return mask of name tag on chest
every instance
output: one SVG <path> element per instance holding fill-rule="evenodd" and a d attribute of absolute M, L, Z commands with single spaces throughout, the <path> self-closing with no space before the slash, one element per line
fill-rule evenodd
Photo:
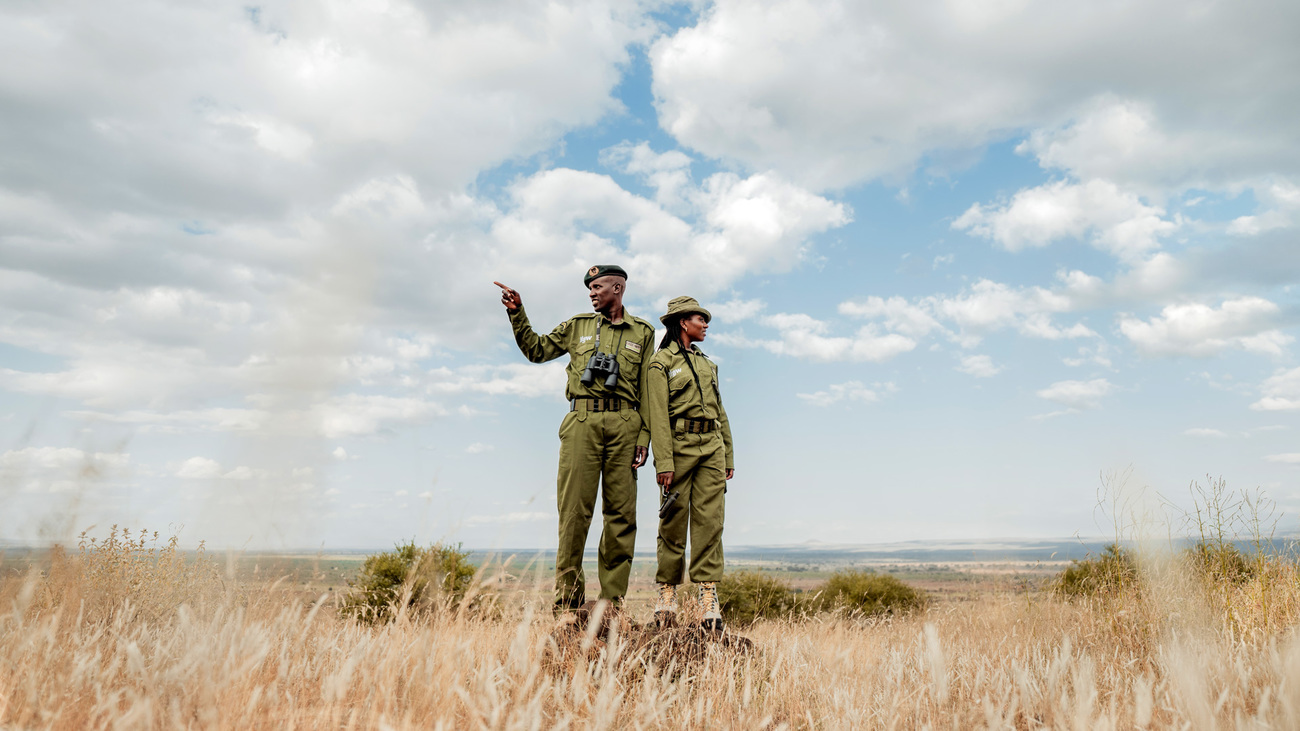
<path fill-rule="evenodd" d="M 625 348 L 633 352 L 641 353 L 642 347 L 640 343 L 639 343 L 629 341 L 625 343 Z"/>

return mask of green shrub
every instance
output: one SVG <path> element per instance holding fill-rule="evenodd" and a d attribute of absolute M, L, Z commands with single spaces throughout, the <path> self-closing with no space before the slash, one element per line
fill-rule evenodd
<path fill-rule="evenodd" d="M 407 596 L 407 605 L 417 611 L 433 610 L 462 603 L 472 584 L 477 569 L 468 561 L 468 553 L 460 550 L 460 546 L 452 547 L 438 544 L 425 548 L 416 546 L 413 540 L 397 545 L 394 550 L 368 556 L 356 579 L 349 582 L 350 589 L 341 604 L 340 611 L 344 616 L 371 623 L 383 622 L 392 618 L 403 597 Z"/>
<path fill-rule="evenodd" d="M 810 602 L 810 608 L 816 611 L 837 612 L 856 617 L 890 614 L 901 614 L 924 607 L 929 601 L 925 593 L 892 576 L 854 569 L 847 569 L 834 573 Z"/>
<path fill-rule="evenodd" d="M 1100 555 L 1073 560 L 1070 565 L 1057 576 L 1052 586 L 1053 591 L 1066 597 L 1079 597 L 1103 595 L 1116 595 L 1136 590 L 1138 578 L 1136 564 L 1132 552 L 1116 543 L 1106 545 Z"/>
<path fill-rule="evenodd" d="M 1224 582 L 1232 584 L 1244 584 L 1256 575 L 1258 562 L 1246 556 L 1232 543 L 1218 543 L 1206 541 L 1201 541 L 1188 550 L 1188 555 L 1193 566 L 1202 577 L 1211 582 Z"/>
<path fill-rule="evenodd" d="M 723 617 L 727 622 L 744 625 L 753 623 L 756 619 L 771 619 L 787 617 L 795 610 L 795 596 L 788 584 L 755 571 L 727 572 L 718 584 L 718 593 Z"/>

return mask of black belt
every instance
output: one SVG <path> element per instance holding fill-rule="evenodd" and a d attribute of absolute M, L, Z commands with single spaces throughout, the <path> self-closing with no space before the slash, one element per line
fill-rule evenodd
<path fill-rule="evenodd" d="M 716 427 L 716 420 L 708 419 L 679 418 L 671 420 L 671 426 L 674 431 L 680 430 L 689 433 L 695 433 L 700 434 L 712 432 Z"/>
<path fill-rule="evenodd" d="M 585 406 L 586 410 L 590 412 L 594 412 L 619 411 L 625 409 L 637 410 L 636 406 L 621 399 L 615 398 L 575 398 L 570 401 L 571 411 L 577 411 L 580 405 Z"/>

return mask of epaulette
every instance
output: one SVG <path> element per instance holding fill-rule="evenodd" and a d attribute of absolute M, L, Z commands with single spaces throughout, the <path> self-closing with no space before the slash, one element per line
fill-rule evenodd
<path fill-rule="evenodd" d="M 587 319 L 596 317 L 598 313 L 594 312 L 585 312 L 574 315 L 571 319 Z"/>
<path fill-rule="evenodd" d="M 652 330 L 654 330 L 654 326 L 648 321 L 642 318 L 633 315 L 629 315 L 630 319 L 631 319 Z"/>

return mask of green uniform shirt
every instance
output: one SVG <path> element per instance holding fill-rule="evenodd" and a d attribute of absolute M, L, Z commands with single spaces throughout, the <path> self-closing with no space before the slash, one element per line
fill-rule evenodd
<path fill-rule="evenodd" d="M 522 305 L 515 310 L 508 312 L 518 346 L 528 360 L 535 363 L 547 362 L 568 353 L 566 398 L 619 398 L 639 408 L 644 402 L 645 366 L 653 352 L 655 329 L 649 322 L 625 313 L 619 324 L 612 323 L 603 314 L 595 312 L 579 314 L 560 324 L 549 334 L 543 336 L 532 329 Z M 616 354 L 620 366 L 616 385 L 611 389 L 605 387 L 603 378 L 598 378 L 589 385 L 583 384 L 580 379 L 589 359 L 596 351 L 596 337 L 599 326 L 600 352 Z M 636 445 L 646 447 L 650 441 L 650 432 L 643 415 L 643 426 Z"/>
<path fill-rule="evenodd" d="M 656 472 L 673 471 L 673 455 L 672 420 L 682 418 L 714 420 L 725 445 L 725 469 L 734 469 L 732 439 L 726 413 L 721 402 L 716 365 L 693 344 L 688 352 L 675 342 L 655 353 L 650 359 L 647 371 L 646 398 L 643 416 L 650 426 L 654 439 L 653 449 Z"/>

